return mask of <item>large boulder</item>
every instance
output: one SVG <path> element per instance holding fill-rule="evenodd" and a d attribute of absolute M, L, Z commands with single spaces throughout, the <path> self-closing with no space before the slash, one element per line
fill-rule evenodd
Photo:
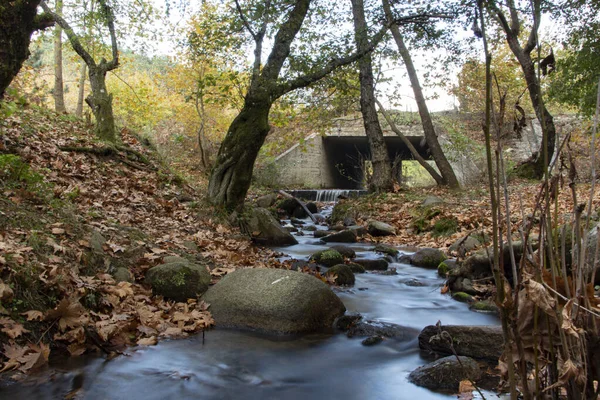
<path fill-rule="evenodd" d="M 460 361 L 454 356 L 448 356 L 418 368 L 409 374 L 408 380 L 417 385 L 432 390 L 449 390 L 455 392 L 459 389 L 460 382 L 467 379 L 474 381 L 478 380 L 481 376 L 481 371 L 476 361 L 472 358 L 460 356 Z"/>
<path fill-rule="evenodd" d="M 328 267 L 331 267 L 338 264 L 342 264 L 344 261 L 343 256 L 337 251 L 333 249 L 329 249 L 325 250 L 322 250 L 315 253 L 309 259 L 318 263 Z"/>
<path fill-rule="evenodd" d="M 355 258 L 356 254 L 354 250 L 350 247 L 343 245 L 335 245 L 330 247 L 330 248 L 335 250 L 337 251 L 343 256 L 350 259 Z"/>
<path fill-rule="evenodd" d="M 209 309 L 217 326 L 257 330 L 272 333 L 300 333 L 324 331 L 332 328 L 334 320 L 345 313 L 345 308 L 342 302 L 324 282 L 310 275 L 292 271 L 276 269 L 241 269 L 230 273 L 205 293 L 202 299 L 210 305 Z"/>
<path fill-rule="evenodd" d="M 152 288 L 153 293 L 157 295 L 161 295 L 167 298 L 183 302 L 190 298 L 195 298 L 206 292 L 211 280 L 211 275 L 205 266 L 194 264 L 182 258 L 174 257 L 167 260 L 164 264 L 158 265 L 149 269 L 146 274 L 146 281 Z"/>
<path fill-rule="evenodd" d="M 446 256 L 441 250 L 433 248 L 422 248 L 413 254 L 411 261 L 412 264 L 418 267 L 433 269 L 437 269 L 440 263 L 446 260 L 447 258 Z"/>
<path fill-rule="evenodd" d="M 355 259 L 354 262 L 364 267 L 365 270 L 387 270 L 389 264 L 386 260 L 382 259 Z"/>
<path fill-rule="evenodd" d="M 282 226 L 268 210 L 260 207 L 253 207 L 246 210 L 243 217 L 243 223 L 254 242 L 261 245 L 272 245 L 277 246 L 298 244 L 297 240 L 286 230 Z"/>
<path fill-rule="evenodd" d="M 386 236 L 397 235 L 394 227 L 388 224 L 378 221 L 374 220 L 370 220 L 368 223 L 367 230 L 370 235 L 375 236 Z"/>
<path fill-rule="evenodd" d="M 398 256 L 399 252 L 399 250 L 392 246 L 386 244 L 380 243 L 379 243 L 371 250 L 373 251 L 381 253 L 386 254 L 394 258 Z"/>
<path fill-rule="evenodd" d="M 277 195 L 274 193 L 269 193 L 271 194 L 264 195 L 258 198 L 256 201 L 257 206 L 264 208 L 272 207 L 271 206 L 275 203 L 277 199 Z"/>
<path fill-rule="evenodd" d="M 337 232 L 321 238 L 322 241 L 329 243 L 329 242 L 346 243 L 352 243 L 357 242 L 357 235 L 355 231 L 351 230 L 344 230 Z"/>
<path fill-rule="evenodd" d="M 441 330 L 447 332 L 452 339 L 452 344 L 457 354 L 461 356 L 466 356 L 478 359 L 497 360 L 503 352 L 504 343 L 502 328 L 499 326 L 457 326 L 450 325 L 446 326 L 441 326 Z M 439 336 L 439 327 L 432 325 L 425 327 L 419 335 L 419 347 L 423 350 L 434 353 L 445 355 L 450 355 L 454 353 L 450 347 L 451 343 L 443 336 Z"/>
<path fill-rule="evenodd" d="M 277 203 L 277 208 L 285 211 L 285 212 L 288 216 L 292 216 L 298 204 L 295 199 L 291 198 L 285 198 L 283 199 Z"/>
<path fill-rule="evenodd" d="M 449 251 L 454 252 L 458 252 L 464 254 L 470 252 L 476 248 L 481 244 L 479 240 L 474 237 L 469 235 L 469 236 L 461 238 L 457 240 L 449 247 Z"/>
<path fill-rule="evenodd" d="M 344 285 L 354 285 L 355 281 L 355 277 L 353 272 L 351 268 L 344 264 L 337 264 L 327 270 L 326 275 L 331 276 L 335 276 L 337 277 L 335 281 L 336 284 L 341 286 Z"/>

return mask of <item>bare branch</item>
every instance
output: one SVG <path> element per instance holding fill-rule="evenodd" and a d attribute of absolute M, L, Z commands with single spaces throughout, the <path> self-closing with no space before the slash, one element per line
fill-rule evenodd
<path fill-rule="evenodd" d="M 236 8 L 244 26 L 248 31 L 255 41 L 257 41 L 257 35 L 253 30 L 249 22 L 245 16 L 241 7 L 238 0 L 235 0 L 235 2 Z"/>
<path fill-rule="evenodd" d="M 114 24 L 114 15 L 111 8 L 107 4 L 105 0 L 98 0 L 105 16 L 107 20 L 106 22 L 109 29 L 110 34 L 111 38 L 112 56 L 112 60 L 105 65 L 106 71 L 110 71 L 117 68 L 119 64 L 119 58 L 117 42 Z"/>

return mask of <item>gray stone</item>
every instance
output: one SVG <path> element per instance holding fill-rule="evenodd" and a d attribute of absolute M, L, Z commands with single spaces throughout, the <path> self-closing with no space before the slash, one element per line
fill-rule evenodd
<path fill-rule="evenodd" d="M 326 250 L 322 250 L 315 253 L 310 257 L 310 260 L 326 266 L 331 267 L 338 264 L 342 264 L 344 261 L 343 256 L 337 251 L 333 249 L 328 249 Z"/>
<path fill-rule="evenodd" d="M 472 357 L 478 359 L 497 360 L 503 352 L 504 342 L 502 330 L 501 326 L 461 326 L 449 325 L 447 326 L 441 326 L 442 331 L 446 331 L 452 339 L 454 349 L 458 355 Z M 439 328 L 433 324 L 425 327 L 419 335 L 419 347 L 423 350 L 434 353 L 444 355 L 449 355 L 453 354 L 449 341 L 443 337 L 438 336 Z"/>
<path fill-rule="evenodd" d="M 99 253 L 103 253 L 104 251 L 103 246 L 106 242 L 107 241 L 100 232 L 94 229 L 92 232 L 89 242 L 91 248 L 93 252 Z"/>
<path fill-rule="evenodd" d="M 187 240 L 183 242 L 183 246 L 188 250 L 194 252 L 196 252 L 200 250 L 196 243 L 193 241 L 192 241 Z"/>
<path fill-rule="evenodd" d="M 413 255 L 406 254 L 402 254 L 397 258 L 397 262 L 400 263 L 407 264 L 411 264 L 412 256 Z"/>
<path fill-rule="evenodd" d="M 211 305 L 209 309 L 217 326 L 250 329 L 273 333 L 302 333 L 322 331 L 332 329 L 334 320 L 344 314 L 345 308 L 342 302 L 325 283 L 312 276 L 298 272 L 276 269 L 241 269 L 228 274 L 222 280 L 207 291 L 201 299 Z"/>
<path fill-rule="evenodd" d="M 322 230 L 316 230 L 313 232 L 313 236 L 316 238 L 321 238 L 330 235 L 331 233 L 330 231 Z"/>
<path fill-rule="evenodd" d="M 479 246 L 480 244 L 479 240 L 472 236 L 467 236 L 469 237 L 459 239 L 452 244 L 448 249 L 452 252 L 459 252 L 462 254 L 470 252 Z"/>
<path fill-rule="evenodd" d="M 415 266 L 424 268 L 433 269 L 437 269 L 437 268 L 441 262 L 447 259 L 446 255 L 442 251 L 438 249 L 430 248 L 422 248 L 412 255 L 411 262 Z"/>
<path fill-rule="evenodd" d="M 387 270 L 388 266 L 389 265 L 387 261 L 383 259 L 378 259 L 374 260 L 370 259 L 358 259 L 353 261 L 355 261 L 355 263 L 362 265 L 365 269 L 366 270 Z"/>
<path fill-rule="evenodd" d="M 343 225 L 347 227 L 356 225 L 356 221 L 353 217 L 347 216 L 343 219 Z"/>
<path fill-rule="evenodd" d="M 270 207 L 275 204 L 275 203 L 277 199 L 277 195 L 274 193 L 269 193 L 271 194 L 264 195 L 260 197 L 256 200 L 256 203 L 258 207 L 266 208 Z"/>
<path fill-rule="evenodd" d="M 351 248 L 347 246 L 341 245 L 336 245 L 329 247 L 339 252 L 342 256 L 350 259 L 355 258 L 356 254 L 354 250 Z"/>
<path fill-rule="evenodd" d="M 306 206 L 309 211 L 314 214 L 317 213 L 318 213 L 318 206 L 313 202 L 309 202 L 305 204 L 307 205 Z"/>
<path fill-rule="evenodd" d="M 276 246 L 298 244 L 297 240 L 287 231 L 286 231 L 267 209 L 256 207 L 246 209 L 245 223 L 247 230 L 250 234 L 253 241 L 258 244 L 267 246 L 268 245 L 272 245 Z"/>
<path fill-rule="evenodd" d="M 349 230 L 343 230 L 321 238 L 321 240 L 327 243 L 331 242 L 344 243 L 352 243 L 357 242 L 357 235 L 355 231 Z"/>
<path fill-rule="evenodd" d="M 119 267 L 114 271 L 113 276 L 116 282 L 127 282 L 131 283 L 134 282 L 134 278 L 132 273 L 130 272 L 128 268 L 123 267 Z"/>
<path fill-rule="evenodd" d="M 318 228 L 314 225 L 306 225 L 308 226 L 304 226 L 303 229 L 307 231 L 311 231 L 313 232 L 317 230 Z"/>
<path fill-rule="evenodd" d="M 433 196 L 431 195 L 432 196 L 428 196 L 422 201 L 421 206 L 426 207 L 442 204 L 445 203 L 443 199 L 437 196 Z"/>
<path fill-rule="evenodd" d="M 191 263 L 186 260 L 181 259 L 156 266 L 149 269 L 146 274 L 146 280 L 150 285 L 154 294 L 161 295 L 167 298 L 179 301 L 185 301 L 189 298 L 195 298 L 203 293 L 207 290 L 211 280 L 211 276 L 206 267 Z"/>
<path fill-rule="evenodd" d="M 394 227 L 388 224 L 378 221 L 374 220 L 370 220 L 368 223 L 367 230 L 370 235 L 375 236 L 384 236 L 397 235 Z"/>
<path fill-rule="evenodd" d="M 362 226 L 358 225 L 353 225 L 346 228 L 353 231 L 357 234 L 358 238 L 359 237 L 365 236 L 368 232 L 366 228 Z"/>
<path fill-rule="evenodd" d="M 407 286 L 416 287 L 421 287 L 426 286 L 425 284 L 415 278 L 413 278 L 406 281 L 402 281 L 401 283 L 403 283 Z"/>
<path fill-rule="evenodd" d="M 308 215 L 305 210 L 302 206 L 298 205 L 294 210 L 292 216 L 293 214 L 293 217 L 301 219 L 303 218 L 307 218 L 308 216 Z"/>
<path fill-rule="evenodd" d="M 305 223 L 304 221 L 295 217 L 292 217 L 290 220 L 291 223 L 295 225 L 304 225 Z"/>
<path fill-rule="evenodd" d="M 344 264 L 338 264 L 328 269 L 329 270 L 325 274 L 329 276 L 336 275 L 337 277 L 335 281 L 336 284 L 341 286 L 346 285 L 354 285 L 355 281 L 355 277 L 350 267 Z"/>
<path fill-rule="evenodd" d="M 451 277 L 448 281 L 448 285 L 451 292 L 455 293 L 456 292 L 463 292 L 473 296 L 483 294 L 474 288 L 471 280 L 467 278 L 459 277 L 457 278 Z"/>
<path fill-rule="evenodd" d="M 427 388 L 431 390 L 450 390 L 456 392 L 459 388 L 460 381 L 468 379 L 474 381 L 478 380 L 481 376 L 481 371 L 477 363 L 474 359 L 467 357 L 460 357 L 460 363 L 455 356 L 449 356 L 435 361 L 420 367 L 410 373 L 408 379 L 413 383 L 419 386 Z"/>
<path fill-rule="evenodd" d="M 277 208 L 285 211 L 287 215 L 292 216 L 298 204 L 295 199 L 289 198 L 284 198 L 278 203 L 277 204 Z"/>
<path fill-rule="evenodd" d="M 352 324 L 349 328 L 347 334 L 348 337 L 364 337 L 377 336 L 389 338 L 392 338 L 403 341 L 408 341 L 414 339 L 418 336 L 419 331 L 413 328 L 402 326 L 395 324 L 377 321 L 369 320 L 367 321 L 358 321 Z"/>
<path fill-rule="evenodd" d="M 372 346 L 381 343 L 384 339 L 383 337 L 379 336 L 372 336 L 365 339 L 361 342 L 362 345 L 367 346 Z"/>
<path fill-rule="evenodd" d="M 395 257 L 399 254 L 399 250 L 389 245 L 381 243 L 379 243 L 371 250 L 373 251 L 386 254 Z"/>

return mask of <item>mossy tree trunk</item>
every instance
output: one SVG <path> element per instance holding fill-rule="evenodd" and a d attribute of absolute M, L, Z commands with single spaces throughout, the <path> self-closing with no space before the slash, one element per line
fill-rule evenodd
<path fill-rule="evenodd" d="M 31 40 L 31 36 L 35 31 L 44 29 L 51 26 L 55 23 L 47 13 L 37 15 L 37 10 L 40 0 L 20 0 L 10 1 L 3 0 L 0 4 L 0 99 L 4 96 L 5 91 L 21 68 L 24 62 L 29 57 L 29 45 Z"/>
<path fill-rule="evenodd" d="M 91 90 L 90 95 L 86 98 L 86 102 L 91 108 L 96 120 L 96 134 L 100 139 L 112 142 L 116 141 L 116 133 L 112 103 L 112 95 L 108 93 L 106 86 L 106 74 L 110 71 L 116 69 L 119 65 L 119 57 L 114 22 L 114 16 L 110 7 L 106 4 L 106 0 L 98 0 L 100 7 L 99 11 L 104 18 L 110 34 L 112 55 L 112 59 L 108 61 L 102 58 L 98 64 L 83 46 L 79 38 L 67 22 L 60 16 L 50 10 L 43 0 L 40 4 L 46 13 L 51 14 L 53 18 L 64 30 L 73 48 L 84 61 L 89 70 L 89 75 Z"/>
<path fill-rule="evenodd" d="M 359 60 L 360 103 L 361 113 L 363 118 L 363 122 L 371 153 L 371 160 L 373 168 L 373 174 L 369 183 L 369 190 L 374 192 L 389 191 L 393 189 L 392 169 L 387 147 L 385 143 L 382 129 L 379 122 L 375 105 L 374 80 L 371 55 L 367 54 Z M 368 45 L 368 27 L 365 19 L 364 4 L 363 0 L 352 0 L 352 6 L 354 21 L 355 41 L 358 52 L 362 50 Z"/>

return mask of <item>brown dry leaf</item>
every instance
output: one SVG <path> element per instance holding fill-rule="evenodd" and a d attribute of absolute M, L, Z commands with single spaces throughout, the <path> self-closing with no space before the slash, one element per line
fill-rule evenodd
<path fill-rule="evenodd" d="M 25 372 L 39 368 L 47 363 L 50 352 L 50 348 L 42 342 L 38 345 L 29 344 L 29 347 L 32 352 L 23 356 L 17 360 L 23 364 L 19 369 L 19 370 L 25 373 Z"/>
<path fill-rule="evenodd" d="M 552 385 L 544 389 L 544 392 L 567 384 L 570 379 L 578 377 L 580 373 L 579 369 L 575 363 L 569 358 L 560 368 L 559 372 L 560 374 L 558 381 Z"/>
<path fill-rule="evenodd" d="M 561 328 L 568 334 L 575 337 L 575 338 L 579 338 L 580 334 L 584 334 L 584 330 L 575 326 L 571 317 L 573 308 L 572 309 L 575 299 L 571 298 L 565 305 L 562 311 L 562 315 L 563 319 Z"/>
<path fill-rule="evenodd" d="M 160 333 L 160 336 L 164 336 L 173 337 L 182 336 L 186 334 L 182 331 L 182 329 L 175 327 L 170 327 Z"/>
<path fill-rule="evenodd" d="M 0 325 L 4 327 L 0 331 L 6 333 L 10 338 L 14 339 L 20 336 L 24 333 L 31 332 L 26 329 L 20 324 L 9 318 L 4 317 L 0 319 Z"/>
<path fill-rule="evenodd" d="M 20 314 L 27 317 L 27 321 L 32 321 L 37 320 L 41 321 L 42 320 L 44 315 L 43 314 L 41 311 L 35 310 L 31 310 Z"/>
<path fill-rule="evenodd" d="M 73 343 L 66 347 L 71 356 L 79 356 L 83 354 L 87 349 L 86 345 L 81 343 Z"/>
<path fill-rule="evenodd" d="M 539 307 L 545 312 L 550 315 L 555 315 L 555 301 L 542 284 L 535 281 L 531 278 L 524 280 L 523 285 L 525 287 L 528 296 L 531 301 Z"/>
<path fill-rule="evenodd" d="M 444 285 L 441 289 L 440 292 L 441 294 L 445 294 L 448 293 L 449 289 L 449 286 L 448 285 Z"/>
<path fill-rule="evenodd" d="M 142 346 L 151 346 L 156 345 L 158 341 L 156 337 L 157 336 L 151 336 L 151 337 L 139 339 L 137 342 L 137 345 Z"/>
<path fill-rule="evenodd" d="M 9 359 L 8 361 L 4 363 L 4 366 L 0 369 L 0 373 L 8 371 L 13 370 L 20 366 L 21 364 L 18 360 L 14 359 Z"/>
<path fill-rule="evenodd" d="M 65 229 L 59 228 L 53 228 L 51 232 L 56 235 L 61 235 L 65 233 Z"/>
<path fill-rule="evenodd" d="M 71 300 L 64 298 L 54 310 L 48 311 L 46 316 L 46 320 L 59 320 L 59 329 L 64 332 L 68 328 L 74 328 L 86 324 L 88 320 L 85 316 L 85 310 L 76 298 Z"/>

